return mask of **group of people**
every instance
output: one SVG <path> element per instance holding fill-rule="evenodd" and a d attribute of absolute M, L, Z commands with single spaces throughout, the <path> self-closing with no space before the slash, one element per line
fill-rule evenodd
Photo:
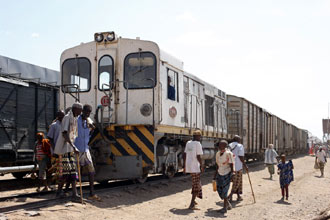
<path fill-rule="evenodd" d="M 217 190 L 220 198 L 224 200 L 224 207 L 219 212 L 225 213 L 232 208 L 231 204 L 234 194 L 237 194 L 237 201 L 243 201 L 241 195 L 243 191 L 243 180 L 242 176 L 243 172 L 243 166 L 248 173 L 248 169 L 244 159 L 244 148 L 242 144 L 240 144 L 240 137 L 236 135 L 234 138 L 232 143 L 228 145 L 227 140 L 221 140 L 218 144 L 219 150 L 216 155 L 216 171 L 214 175 L 214 180 L 216 180 Z M 202 186 L 200 176 L 204 169 L 202 162 L 202 157 L 203 153 L 202 146 L 200 142 L 201 138 L 201 132 L 198 130 L 193 132 L 193 139 L 186 144 L 184 156 L 184 173 L 190 173 L 192 177 L 192 198 L 188 209 L 197 210 L 195 198 L 197 197 L 202 199 Z M 230 194 L 228 195 L 231 181 L 233 182 Z"/>
<path fill-rule="evenodd" d="M 245 162 L 245 157 L 244 146 L 240 143 L 241 139 L 239 136 L 235 135 L 233 139 L 232 143 L 228 144 L 227 140 L 220 140 L 218 143 L 218 151 L 216 154 L 216 169 L 213 180 L 216 184 L 216 190 L 223 201 L 224 199 L 223 208 L 219 210 L 221 213 L 225 213 L 232 208 L 233 195 L 237 194 L 237 201 L 242 201 L 243 185 L 243 167 L 247 173 L 248 172 L 248 168 Z M 193 133 L 193 139 L 187 142 L 186 144 L 184 156 L 184 172 L 190 174 L 192 178 L 192 198 L 188 209 L 197 210 L 195 198 L 197 197 L 202 199 L 202 186 L 200 176 L 204 169 L 202 162 L 202 157 L 203 153 L 202 146 L 200 142 L 201 138 L 201 132 L 198 130 Z M 282 196 L 282 200 L 288 200 L 289 194 L 288 189 L 289 185 L 293 180 L 293 165 L 292 160 L 286 161 L 286 157 L 283 153 L 279 158 L 274 148 L 273 144 L 270 144 L 265 152 L 265 163 L 270 174 L 270 180 L 275 172 L 275 164 L 277 164 L 278 171 Z M 232 182 L 231 190 L 230 194 L 229 191 L 231 182 Z"/>
<path fill-rule="evenodd" d="M 80 197 L 77 192 L 76 185 L 78 178 L 78 167 L 80 167 L 81 171 L 88 170 L 88 174 L 90 186 L 90 192 L 89 199 L 100 200 L 100 199 L 94 192 L 94 179 L 95 171 L 92 159 L 88 145 L 91 133 L 95 128 L 92 121 L 89 117 L 93 107 L 89 105 L 83 105 L 79 103 L 74 103 L 71 109 L 68 110 L 66 115 L 63 110 L 58 112 L 55 121 L 51 124 L 47 135 L 48 139 L 46 139 L 42 133 L 37 133 L 36 156 L 36 160 L 39 166 L 39 186 L 37 191 L 39 191 L 42 184 L 46 187 L 42 190 L 44 191 L 48 190 L 47 179 L 47 173 L 56 172 L 55 176 L 57 181 L 58 187 L 56 195 L 57 197 L 61 197 L 65 196 L 63 189 L 65 183 L 67 191 L 72 184 L 72 201 L 80 201 Z"/>

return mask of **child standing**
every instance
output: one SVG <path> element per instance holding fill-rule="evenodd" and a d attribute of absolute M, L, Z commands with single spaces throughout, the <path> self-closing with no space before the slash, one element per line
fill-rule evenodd
<path fill-rule="evenodd" d="M 282 195 L 282 200 L 284 200 L 284 191 L 285 189 L 286 199 L 287 200 L 288 200 L 289 194 L 288 189 L 289 185 L 293 180 L 293 171 L 294 167 L 292 161 L 290 160 L 286 164 L 286 157 L 283 153 L 281 156 L 281 161 L 278 165 L 278 173 L 280 177 L 280 184 Z"/>

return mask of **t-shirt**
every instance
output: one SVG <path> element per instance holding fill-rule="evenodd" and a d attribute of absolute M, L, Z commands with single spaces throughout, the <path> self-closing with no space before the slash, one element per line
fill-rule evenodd
<path fill-rule="evenodd" d="M 65 115 L 62 121 L 61 126 L 61 134 L 60 134 L 56 143 L 54 153 L 60 155 L 70 152 L 74 152 L 73 151 L 72 145 L 71 147 L 69 143 L 68 144 L 65 140 L 62 133 L 66 131 L 68 133 L 71 143 L 74 143 L 75 139 L 77 136 L 77 118 L 73 116 L 73 114 L 71 110 L 67 115 Z"/>
<path fill-rule="evenodd" d="M 37 143 L 36 146 L 36 157 L 37 161 L 40 161 L 44 158 L 45 154 L 42 148 L 42 143 Z"/>
<path fill-rule="evenodd" d="M 267 164 L 276 164 L 277 162 L 276 158 L 278 155 L 274 149 L 272 149 L 268 148 L 267 150 L 266 148 L 265 155 L 265 159 L 264 163 Z"/>
<path fill-rule="evenodd" d="M 78 148 L 79 152 L 85 152 L 89 151 L 89 145 L 88 145 L 90 137 L 90 129 L 89 131 L 87 120 L 83 120 L 81 115 L 80 115 L 77 120 L 78 124 L 78 135 L 75 140 L 74 145 Z"/>
<path fill-rule="evenodd" d="M 201 145 L 199 141 L 194 141 L 190 140 L 192 141 L 188 141 L 185 148 L 186 158 L 186 163 L 185 165 L 186 173 L 200 173 L 200 164 L 198 160 L 197 159 L 197 155 L 203 155 L 202 145 Z"/>
<path fill-rule="evenodd" d="M 240 159 L 239 160 L 239 156 L 244 156 L 244 149 L 243 145 L 238 143 L 239 142 L 232 142 L 229 146 L 230 149 L 233 154 L 233 155 L 235 162 L 234 167 L 235 165 L 235 171 L 240 171 L 243 167 L 243 165 Z"/>
<path fill-rule="evenodd" d="M 61 123 L 58 119 L 57 121 L 52 123 L 50 126 L 48 133 L 47 132 L 47 137 L 51 138 L 51 140 L 52 138 L 55 146 L 59 135 L 61 132 Z"/>
<path fill-rule="evenodd" d="M 326 155 L 324 151 L 323 150 L 321 151 L 317 151 L 316 156 L 319 162 L 321 162 L 325 163 L 325 159 Z"/>
<path fill-rule="evenodd" d="M 222 156 L 220 152 L 217 152 L 216 157 L 216 162 L 218 166 L 218 171 L 219 175 L 223 176 L 228 174 L 231 171 L 230 164 L 233 164 L 234 162 L 233 153 L 231 151 L 227 150 L 222 154 Z"/>

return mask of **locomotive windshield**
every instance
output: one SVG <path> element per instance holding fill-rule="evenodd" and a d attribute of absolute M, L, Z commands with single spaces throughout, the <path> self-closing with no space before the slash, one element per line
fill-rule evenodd
<path fill-rule="evenodd" d="M 91 66 L 90 61 L 86 58 L 72 58 L 64 61 L 62 67 L 62 86 L 63 84 L 62 90 L 65 90 L 65 92 L 77 92 L 77 87 L 79 88 L 78 92 L 86 92 L 90 90 L 91 82 Z"/>
<path fill-rule="evenodd" d="M 124 79 L 127 83 L 124 88 L 132 89 L 153 88 L 156 83 L 156 59 L 154 54 L 150 52 L 141 52 L 137 53 L 132 53 L 126 56 L 124 63 Z"/>

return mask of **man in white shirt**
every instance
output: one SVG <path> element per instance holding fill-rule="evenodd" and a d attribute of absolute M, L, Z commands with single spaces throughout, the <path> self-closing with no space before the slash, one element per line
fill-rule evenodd
<path fill-rule="evenodd" d="M 319 162 L 318 163 L 321 173 L 321 177 L 324 177 L 324 167 L 326 162 L 327 162 L 326 158 L 326 154 L 325 151 L 324 151 L 322 146 L 320 146 L 316 154 L 316 157 L 315 162 Z"/>
<path fill-rule="evenodd" d="M 233 183 L 231 192 L 229 196 L 229 200 L 231 203 L 232 199 L 232 195 L 237 193 L 237 201 L 241 201 L 243 200 L 240 194 L 242 194 L 243 178 L 242 179 L 243 169 L 243 165 L 246 170 L 248 173 L 248 168 L 246 164 L 245 165 L 244 154 L 244 146 L 240 143 L 241 139 L 239 135 L 235 135 L 232 143 L 230 145 L 229 143 L 229 148 L 233 154 L 235 171 L 232 180 L 233 178 Z"/>
<path fill-rule="evenodd" d="M 81 201 L 77 193 L 76 186 L 77 174 L 77 170 L 75 157 L 75 153 L 78 153 L 78 150 L 74 144 L 75 140 L 78 135 L 77 121 L 77 117 L 81 114 L 83 106 L 79 103 L 74 103 L 72 106 L 72 110 L 66 115 L 64 117 L 61 124 L 61 133 L 58 137 L 58 139 L 55 146 L 54 153 L 58 155 L 59 164 L 62 167 L 61 170 L 59 185 L 58 186 L 57 197 L 61 197 L 63 193 L 62 188 L 65 182 L 71 182 L 72 186 L 72 201 Z"/>
<path fill-rule="evenodd" d="M 189 209 L 196 210 L 195 205 L 196 205 L 195 201 L 196 197 L 202 199 L 202 187 L 200 177 L 200 173 L 204 171 L 204 169 L 202 165 L 202 162 L 201 155 L 203 155 L 202 145 L 200 143 L 201 135 L 201 131 L 197 130 L 193 132 L 193 140 L 187 142 L 185 149 L 185 151 L 183 157 L 185 166 L 184 167 L 184 173 L 190 173 L 192 177 L 192 197 L 191 202 L 189 206 Z"/>
<path fill-rule="evenodd" d="M 220 210 L 220 212 L 225 213 L 232 208 L 231 204 L 228 201 L 228 192 L 230 185 L 231 177 L 234 170 L 233 164 L 234 162 L 233 154 L 230 150 L 226 149 L 228 144 L 229 143 L 225 140 L 221 140 L 219 143 L 219 150 L 216 154 L 216 171 L 214 175 L 214 180 L 216 180 L 217 186 L 217 191 L 220 197 L 220 198 L 224 200 L 224 205 L 223 209 Z"/>
<path fill-rule="evenodd" d="M 274 164 L 276 164 L 278 163 L 277 159 L 278 155 L 276 151 L 272 148 L 274 148 L 273 144 L 269 144 L 269 145 L 265 152 L 265 160 L 264 162 L 267 167 L 270 174 L 270 180 L 272 180 L 272 175 L 275 173 Z"/>

